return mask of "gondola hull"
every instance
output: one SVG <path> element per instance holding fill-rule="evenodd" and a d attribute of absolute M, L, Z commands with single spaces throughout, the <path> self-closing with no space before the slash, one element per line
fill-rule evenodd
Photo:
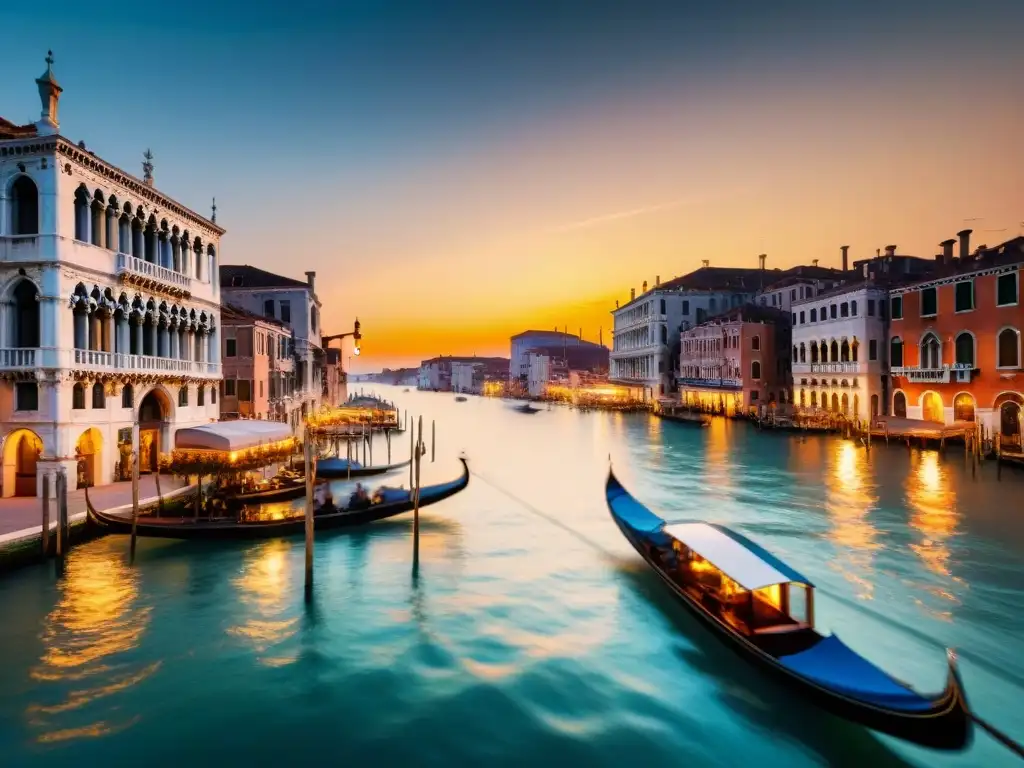
<path fill-rule="evenodd" d="M 856 698 L 823 686 L 808 678 L 796 673 L 713 613 L 676 582 L 650 554 L 651 544 L 661 544 L 658 531 L 635 526 L 624 516 L 616 512 L 613 495 L 628 493 L 610 472 L 606 492 L 610 513 L 619 529 L 645 561 L 693 616 L 731 649 L 782 684 L 833 714 L 881 732 L 927 747 L 944 750 L 961 750 L 970 744 L 973 736 L 973 725 L 953 653 L 948 653 L 947 685 L 939 695 L 929 698 L 929 707 L 912 711 L 890 708 Z"/>
<path fill-rule="evenodd" d="M 198 518 L 159 518 L 150 520 L 140 519 L 137 524 L 137 535 L 145 537 L 210 540 L 260 539 L 303 535 L 305 527 L 305 518 L 301 516 L 285 520 L 242 522 L 231 520 L 213 520 Z M 331 507 L 316 510 L 315 528 L 319 531 L 359 526 L 400 515 L 414 509 L 414 500 L 407 494 L 405 498 L 373 505 L 362 509 L 348 510 Z M 469 481 L 469 470 L 465 460 L 460 459 L 463 465 L 463 474 L 459 479 L 446 483 L 421 488 L 419 504 L 421 508 L 444 500 L 465 489 Z M 103 513 L 93 508 L 86 489 L 87 514 L 90 523 L 112 533 L 130 534 L 132 529 L 130 518 Z"/>
<path fill-rule="evenodd" d="M 359 478 L 384 474 L 408 467 L 411 463 L 411 459 L 388 465 L 381 465 L 366 467 L 356 464 L 350 467 L 345 464 L 345 459 L 329 459 L 317 460 L 316 474 L 318 478 L 341 480 L 351 478 Z M 304 465 L 300 464 L 299 468 L 304 471 Z"/>
<path fill-rule="evenodd" d="M 290 500 L 302 497 L 305 493 L 305 481 L 270 490 L 236 494 L 225 498 L 225 503 L 233 509 L 248 505 L 257 505 Z"/>

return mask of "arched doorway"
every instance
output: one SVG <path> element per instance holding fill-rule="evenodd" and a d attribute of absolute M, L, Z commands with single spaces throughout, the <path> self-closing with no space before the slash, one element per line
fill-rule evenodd
<path fill-rule="evenodd" d="M 1021 402 L 1024 398 L 1014 393 L 1006 393 L 997 398 L 996 403 L 999 409 L 1000 423 L 1000 440 L 1003 447 L 1019 451 L 1022 445 L 1021 434 Z"/>
<path fill-rule="evenodd" d="M 153 389 L 142 398 L 139 408 L 140 473 L 151 473 L 158 468 L 161 449 L 161 434 L 163 429 L 169 421 L 170 405 L 169 399 L 161 390 Z"/>
<path fill-rule="evenodd" d="M 893 403 L 893 416 L 900 418 L 906 418 L 907 410 L 907 403 L 905 394 L 901 391 L 894 392 Z"/>
<path fill-rule="evenodd" d="M 849 416 L 849 397 L 847 393 L 843 393 L 841 399 L 841 411 L 844 416 Z"/>
<path fill-rule="evenodd" d="M 831 411 L 838 413 L 840 408 L 839 402 L 839 398 L 838 393 L 832 393 L 831 400 Z"/>
<path fill-rule="evenodd" d="M 922 418 L 925 420 L 940 423 L 944 423 L 943 408 L 941 399 L 937 393 L 929 391 L 924 394 L 921 401 L 922 407 Z"/>
<path fill-rule="evenodd" d="M 97 428 L 91 427 L 81 434 L 76 444 L 76 457 L 78 461 L 77 478 L 77 488 L 90 487 L 102 484 L 102 448 L 103 440 L 102 435 Z"/>
<path fill-rule="evenodd" d="M 42 452 L 43 446 L 42 440 L 32 431 L 25 429 L 18 429 L 8 435 L 4 442 L 3 453 L 3 484 L 2 493 L 3 497 L 20 496 L 37 496 L 37 462 Z"/>
<path fill-rule="evenodd" d="M 954 421 L 962 421 L 975 422 L 975 401 L 972 395 L 968 393 L 959 393 L 954 399 L 953 407 L 954 409 Z"/>

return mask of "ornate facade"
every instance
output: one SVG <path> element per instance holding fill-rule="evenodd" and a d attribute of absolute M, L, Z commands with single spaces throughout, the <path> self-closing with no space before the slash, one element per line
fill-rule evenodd
<path fill-rule="evenodd" d="M 153 183 L 152 155 L 147 152 L 141 181 L 59 135 L 58 108 L 60 93 L 48 60 L 48 70 L 37 81 L 44 114 L 34 126 L 15 126 L 0 119 L 0 423 L 3 435 L 2 496 L 38 494 L 42 476 L 63 466 L 78 483 L 105 484 L 125 477 L 132 424 L 140 424 L 142 471 L 152 470 L 161 452 L 171 450 L 176 429 L 217 420 L 220 375 L 218 251 L 222 228 L 157 191 Z"/>

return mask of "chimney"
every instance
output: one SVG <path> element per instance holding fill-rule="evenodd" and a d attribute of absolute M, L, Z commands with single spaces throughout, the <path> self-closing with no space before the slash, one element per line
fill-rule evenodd
<path fill-rule="evenodd" d="M 305 273 L 307 277 L 307 282 L 311 293 L 315 293 L 315 285 L 316 271 L 306 271 Z"/>
<path fill-rule="evenodd" d="M 766 266 L 766 262 L 767 254 L 762 254 L 758 256 L 759 262 L 759 266 L 761 270 L 765 270 Z"/>
<path fill-rule="evenodd" d="M 646 293 L 648 284 L 645 280 L 642 285 L 642 293 Z"/>
<path fill-rule="evenodd" d="M 895 253 L 897 249 L 897 245 L 889 245 L 885 247 L 886 255 L 887 257 L 891 257 L 895 256 Z"/>
<path fill-rule="evenodd" d="M 660 276 L 656 276 L 655 284 L 655 288 L 656 287 L 660 286 Z"/>
<path fill-rule="evenodd" d="M 972 229 L 965 229 L 957 233 L 960 241 L 960 259 L 967 259 L 970 254 L 970 236 L 972 233 Z"/>
<path fill-rule="evenodd" d="M 947 264 L 951 263 L 954 257 L 953 251 L 953 247 L 956 242 L 955 239 L 950 238 L 940 243 L 943 250 L 941 261 L 943 264 Z"/>
<path fill-rule="evenodd" d="M 841 246 L 842 258 L 842 270 L 844 273 L 848 271 L 848 251 L 850 246 L 846 245 Z"/>
<path fill-rule="evenodd" d="M 876 258 L 880 258 L 881 256 L 881 249 L 876 249 Z"/>
<path fill-rule="evenodd" d="M 819 265 L 819 259 L 813 259 L 812 261 L 812 265 L 816 267 Z"/>
<path fill-rule="evenodd" d="M 704 268 L 708 268 L 709 266 L 709 260 L 705 259 L 703 260 L 702 261 L 702 267 Z"/>
<path fill-rule="evenodd" d="M 631 288 L 631 301 L 635 299 L 635 288 Z"/>

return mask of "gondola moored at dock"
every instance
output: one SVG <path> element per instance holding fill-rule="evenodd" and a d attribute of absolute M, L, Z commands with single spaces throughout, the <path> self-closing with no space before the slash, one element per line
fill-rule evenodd
<path fill-rule="evenodd" d="M 845 645 L 836 635 L 821 635 L 814 629 L 814 586 L 808 579 L 738 533 L 722 526 L 700 522 L 667 522 L 634 499 L 610 471 L 606 486 L 606 498 L 612 517 L 624 535 L 687 609 L 733 650 L 772 674 L 776 679 L 832 713 L 884 733 L 935 749 L 961 750 L 970 743 L 973 733 L 972 720 L 956 665 L 955 653 L 947 652 L 947 678 L 945 688 L 936 695 L 922 695 L 892 677 Z"/>
<path fill-rule="evenodd" d="M 316 477 L 339 479 L 364 477 L 382 474 L 408 467 L 412 459 L 388 465 L 364 466 L 357 461 L 336 457 L 332 457 L 316 460 Z"/>
<path fill-rule="evenodd" d="M 304 515 L 286 519 L 243 521 L 231 518 L 167 517 L 137 520 L 137 536 L 182 539 L 249 539 L 272 538 L 303 534 L 305 526 Z M 315 527 L 319 531 L 363 525 L 399 515 L 414 509 L 414 499 L 409 489 L 381 488 L 378 502 L 351 509 L 326 505 L 317 509 L 315 515 Z M 418 505 L 422 508 L 442 501 L 465 489 L 469 481 L 469 468 L 465 460 L 461 458 L 463 473 L 458 479 L 444 483 L 421 487 Z M 96 510 L 91 503 L 87 488 L 85 496 L 89 523 L 112 533 L 131 534 L 132 518 L 109 514 Z"/>

